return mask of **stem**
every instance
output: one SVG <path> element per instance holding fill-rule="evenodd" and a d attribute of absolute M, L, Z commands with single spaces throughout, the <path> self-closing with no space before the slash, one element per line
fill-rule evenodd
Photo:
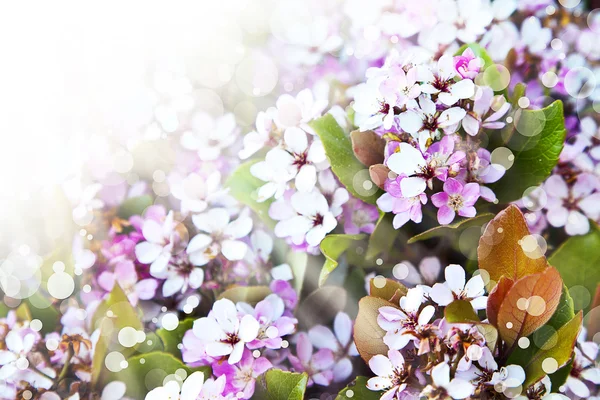
<path fill-rule="evenodd" d="M 71 360 L 74 355 L 74 351 L 72 343 L 69 343 L 67 358 L 63 367 L 60 373 L 56 382 L 56 384 L 57 384 L 67 377 L 67 376 L 69 369 Z"/>

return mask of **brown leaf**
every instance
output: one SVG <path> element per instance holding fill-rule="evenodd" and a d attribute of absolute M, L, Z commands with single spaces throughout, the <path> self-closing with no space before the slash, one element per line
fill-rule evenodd
<path fill-rule="evenodd" d="M 355 129 L 351 134 L 352 147 L 355 155 L 360 162 L 366 166 L 370 167 L 371 165 L 380 164 L 383 162 L 384 158 L 385 140 L 372 131 L 361 132 Z"/>
<path fill-rule="evenodd" d="M 511 205 L 496 216 L 487 226 L 479 241 L 478 252 L 479 268 L 487 271 L 490 279 L 485 283 L 489 292 L 499 280 L 503 276 L 515 281 L 521 278 L 544 270 L 548 264 L 544 256 L 535 258 L 532 253 L 526 254 L 520 242 L 525 237 L 530 235 L 524 216 L 516 205 Z"/>
<path fill-rule="evenodd" d="M 486 313 L 489 321 L 492 325 L 497 326 L 497 320 L 498 314 L 500 307 L 506 296 L 508 292 L 515 282 L 505 277 L 501 277 L 498 283 L 488 296 L 487 307 Z"/>
<path fill-rule="evenodd" d="M 379 277 L 371 279 L 370 284 L 370 295 L 376 297 L 386 300 L 394 304 L 398 304 L 401 297 L 406 295 L 408 289 L 401 283 L 392 279 L 384 278 Z"/>
<path fill-rule="evenodd" d="M 378 311 L 380 307 L 389 306 L 395 307 L 395 305 L 383 299 L 370 296 L 362 298 L 359 302 L 359 311 L 355 322 L 354 331 L 354 341 L 358 351 L 365 362 L 368 362 L 374 356 L 378 354 L 387 354 L 388 346 L 382 341 L 386 333 L 377 323 Z"/>
<path fill-rule="evenodd" d="M 388 167 L 383 164 L 376 164 L 369 167 L 370 178 L 379 188 L 384 189 L 384 185 L 390 171 Z"/>
<path fill-rule="evenodd" d="M 516 281 L 509 290 L 500 306 L 497 323 L 501 338 L 511 347 L 520 337 L 530 335 L 547 322 L 553 315 L 559 303 L 562 291 L 562 280 L 558 271 L 553 267 L 549 267 L 545 271 L 528 276 Z"/>

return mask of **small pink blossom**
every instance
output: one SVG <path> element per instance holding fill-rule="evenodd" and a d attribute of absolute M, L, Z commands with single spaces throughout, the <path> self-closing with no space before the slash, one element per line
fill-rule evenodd
<path fill-rule="evenodd" d="M 454 57 L 454 65 L 456 70 L 461 77 L 469 79 L 474 79 L 483 67 L 483 60 L 479 57 L 476 56 L 471 48 L 467 48 L 461 55 Z"/>
<path fill-rule="evenodd" d="M 300 332 L 296 337 L 296 355 L 290 355 L 289 359 L 294 369 L 298 372 L 306 372 L 309 377 L 308 386 L 315 384 L 323 386 L 329 386 L 333 380 L 334 376 L 332 369 L 335 363 L 333 351 L 324 347 L 313 354 L 313 346 L 308 335 L 304 332 Z"/>
<path fill-rule="evenodd" d="M 474 205 L 480 195 L 479 185 L 476 183 L 468 183 L 464 185 L 456 179 L 450 178 L 444 184 L 444 192 L 435 193 L 432 197 L 432 202 L 438 209 L 438 220 L 440 224 L 445 225 L 451 223 L 454 219 L 457 212 L 460 216 L 467 217 L 473 217 L 477 214 Z"/>

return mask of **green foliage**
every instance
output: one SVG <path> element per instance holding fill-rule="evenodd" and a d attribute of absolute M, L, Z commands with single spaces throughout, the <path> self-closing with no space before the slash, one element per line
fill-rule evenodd
<path fill-rule="evenodd" d="M 181 352 L 177 345 L 181 343 L 185 333 L 193 327 L 194 318 L 187 318 L 184 320 L 179 322 L 179 324 L 177 328 L 171 331 L 161 328 L 156 331 L 156 335 L 160 338 L 164 347 L 164 351 L 173 355 L 177 357 L 181 357 Z"/>
<path fill-rule="evenodd" d="M 96 385 L 102 380 L 102 376 L 108 372 L 105 366 L 105 357 L 111 351 L 118 351 L 127 356 L 133 353 L 136 348 L 125 348 L 118 343 L 118 335 L 120 330 L 126 327 L 131 327 L 137 330 L 143 330 L 143 325 L 136 310 L 130 303 L 127 297 L 119 285 L 116 282 L 112 291 L 107 297 L 98 307 L 92 319 L 92 329 L 100 328 L 100 336 L 95 348 L 92 364 L 92 384 Z"/>
<path fill-rule="evenodd" d="M 399 233 L 399 230 L 394 229 L 392 222 L 393 222 L 394 215 L 381 212 L 375 228 L 369 239 L 366 256 L 366 260 L 372 260 L 381 253 L 385 253 L 390 251 Z"/>
<path fill-rule="evenodd" d="M 350 139 L 339 125 L 335 119 L 331 114 L 327 114 L 309 124 L 316 131 L 322 142 L 333 171 L 340 181 L 352 195 L 370 204 L 374 204 L 382 192 L 371 180 L 368 169 L 355 157 Z M 370 182 L 371 186 L 364 186 L 364 182 Z"/>
<path fill-rule="evenodd" d="M 229 188 L 231 195 L 239 201 L 249 207 L 272 229 L 277 223 L 269 217 L 268 211 L 273 199 L 269 199 L 263 202 L 257 202 L 257 190 L 266 183 L 251 174 L 250 169 L 258 160 L 253 160 L 240 165 L 230 176 L 224 185 Z"/>
<path fill-rule="evenodd" d="M 320 273 L 318 284 L 320 286 L 324 285 L 330 273 L 338 267 L 338 258 L 351 246 L 357 242 L 363 240 L 367 235 L 356 235 L 334 234 L 325 236 L 320 245 L 321 252 L 322 252 L 326 259 Z"/>
<path fill-rule="evenodd" d="M 219 297 L 219 299 L 226 298 L 230 300 L 235 303 L 240 302 L 250 303 L 248 304 L 254 305 L 263 299 L 271 293 L 270 287 L 265 286 L 238 286 L 225 290 Z"/>
<path fill-rule="evenodd" d="M 303 400 L 309 376 L 305 373 L 299 374 L 275 369 L 271 369 L 257 379 L 256 389 L 252 399 L 261 400 Z"/>
<path fill-rule="evenodd" d="M 472 218 L 468 218 L 460 221 L 453 224 L 441 226 L 437 226 L 419 234 L 414 236 L 408 240 L 409 244 L 437 237 L 458 237 L 465 229 L 476 226 L 481 226 L 491 220 L 495 216 L 490 213 L 483 213 Z"/>
<path fill-rule="evenodd" d="M 451 303 L 445 308 L 444 313 L 446 320 L 451 323 L 476 323 L 481 322 L 469 301 L 463 300 L 456 300 Z"/>
<path fill-rule="evenodd" d="M 516 110 L 514 123 L 508 125 L 502 132 L 503 142 L 500 146 L 507 146 L 514 154 L 514 163 L 500 180 L 490 186 L 497 196 L 500 203 L 507 203 L 518 199 L 522 197 L 526 189 L 539 185 L 548 177 L 556 164 L 563 147 L 566 133 L 563 112 L 563 106 L 561 101 L 556 101 L 541 110 Z"/>
<path fill-rule="evenodd" d="M 149 195 L 144 195 L 140 196 L 127 199 L 121 204 L 117 212 L 118 216 L 123 219 L 127 219 L 134 215 L 142 215 L 145 209 L 153 204 L 153 198 Z"/>
<path fill-rule="evenodd" d="M 377 400 L 381 398 L 382 392 L 378 392 L 369 390 L 366 386 L 368 379 L 367 377 L 359 376 L 345 387 L 345 388 L 341 390 L 335 400 L 353 400 L 357 399 L 366 400 Z"/>
<path fill-rule="evenodd" d="M 548 260 L 549 263 L 558 269 L 566 286 L 570 288 L 574 286 L 584 286 L 589 292 L 591 300 L 594 296 L 597 284 L 600 280 L 600 268 L 597 267 L 600 263 L 600 231 L 598 227 L 594 222 L 590 222 L 591 228 L 589 234 L 578 236 L 573 236 L 566 240 L 551 256 Z M 587 306 L 586 311 L 590 308 Z"/>

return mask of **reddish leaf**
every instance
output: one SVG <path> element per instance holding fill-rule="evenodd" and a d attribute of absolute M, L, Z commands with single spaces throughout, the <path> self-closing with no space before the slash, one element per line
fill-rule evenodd
<path fill-rule="evenodd" d="M 384 189 L 384 185 L 390 171 L 388 167 L 382 164 L 376 164 L 369 167 L 370 178 L 379 188 Z"/>
<path fill-rule="evenodd" d="M 390 302 L 396 305 L 398 304 L 401 297 L 406 295 L 407 289 L 404 285 L 397 281 L 391 279 L 385 278 L 371 278 L 370 285 L 370 295 Z"/>
<path fill-rule="evenodd" d="M 372 131 L 361 132 L 356 130 L 351 133 L 352 148 L 357 159 L 364 165 L 369 167 L 376 164 L 381 164 L 384 160 L 385 140 Z"/>
<path fill-rule="evenodd" d="M 545 271 L 525 277 L 515 282 L 506 295 L 500 306 L 498 314 L 497 324 L 501 338 L 511 347 L 520 337 L 528 336 L 545 324 L 553 315 L 559 303 L 562 291 L 562 280 L 557 270 L 550 266 Z"/>
<path fill-rule="evenodd" d="M 586 317 L 588 329 L 587 336 L 589 338 L 593 338 L 596 333 L 600 332 L 600 284 L 598 284 L 596 290 L 593 302 L 590 310 Z"/>
<path fill-rule="evenodd" d="M 496 216 L 487 226 L 479 242 L 478 251 L 479 268 L 487 271 L 490 277 L 486 285 L 489 292 L 499 280 L 503 276 L 515 281 L 526 276 L 543 271 L 548 265 L 545 257 L 530 253 L 526 254 L 521 244 L 521 240 L 530 234 L 524 216 L 516 205 L 511 205 Z"/>
<path fill-rule="evenodd" d="M 497 327 L 497 320 L 498 314 L 500 307 L 506 296 L 511 287 L 513 286 L 514 282 L 506 277 L 502 277 L 498 283 L 489 295 L 487 305 L 487 314 L 489 322 L 493 325 Z"/>
<path fill-rule="evenodd" d="M 377 323 L 377 318 L 379 314 L 379 308 L 386 306 L 390 306 L 395 307 L 395 305 L 385 300 L 376 297 L 368 296 L 362 298 L 359 302 L 359 311 L 355 322 L 354 331 L 354 341 L 358 351 L 365 362 L 368 362 L 374 356 L 378 354 L 387 354 L 388 346 L 382 341 L 386 333 Z"/>

